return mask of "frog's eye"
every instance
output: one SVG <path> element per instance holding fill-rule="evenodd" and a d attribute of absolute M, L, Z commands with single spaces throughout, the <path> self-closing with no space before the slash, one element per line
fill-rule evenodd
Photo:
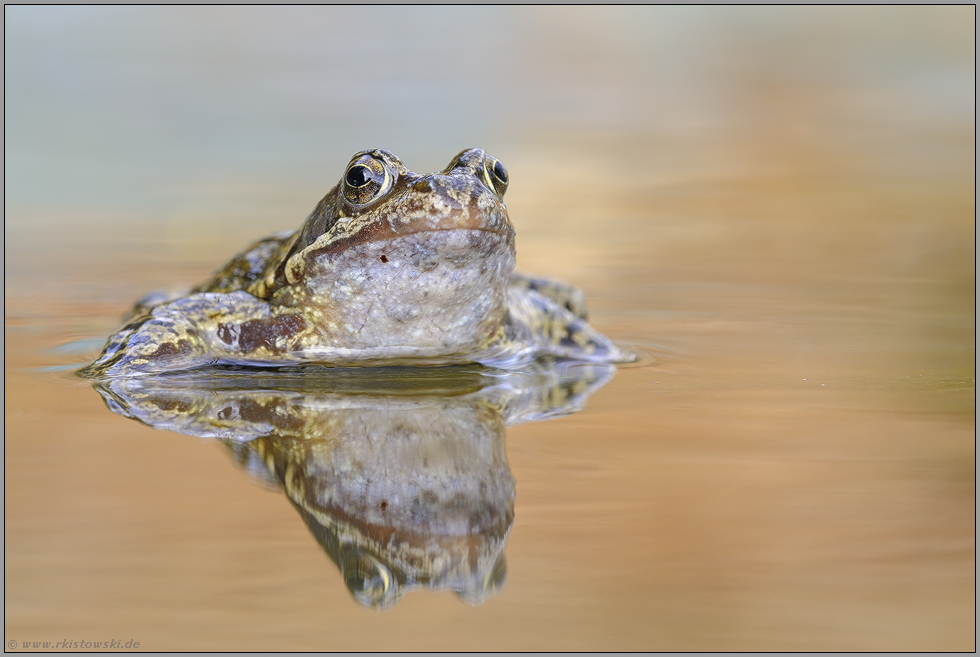
<path fill-rule="evenodd" d="M 506 169 L 502 163 L 498 160 L 487 154 L 484 165 L 485 176 L 488 184 L 501 198 L 505 193 L 509 182 L 509 177 Z"/>
<path fill-rule="evenodd" d="M 369 155 L 364 155 L 352 161 L 344 175 L 342 186 L 345 199 L 354 205 L 364 205 L 380 197 L 391 188 L 392 178 L 388 170 L 381 161 Z"/>

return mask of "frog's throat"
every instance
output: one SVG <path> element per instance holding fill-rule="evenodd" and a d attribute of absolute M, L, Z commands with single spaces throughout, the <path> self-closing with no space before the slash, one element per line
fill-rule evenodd
<path fill-rule="evenodd" d="M 358 350 L 379 349 L 388 352 L 395 347 L 406 347 L 422 355 L 439 357 L 471 352 L 485 343 L 498 329 L 505 313 L 508 280 L 514 265 L 513 241 L 489 231 L 458 229 L 411 233 L 384 240 L 367 241 L 344 250 L 299 261 L 303 268 L 293 275 L 302 282 L 285 289 L 270 302 L 274 306 L 297 307 L 316 332 L 316 341 L 301 348 L 327 347 Z"/>

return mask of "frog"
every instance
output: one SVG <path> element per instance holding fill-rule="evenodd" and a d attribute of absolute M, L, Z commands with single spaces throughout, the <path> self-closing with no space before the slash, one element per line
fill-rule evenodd
<path fill-rule="evenodd" d="M 473 364 L 506 370 L 522 368 L 541 358 L 607 363 L 627 362 L 635 358 L 589 324 L 583 291 L 562 281 L 515 272 L 515 232 L 503 199 L 511 180 L 504 164 L 479 147 L 461 151 L 443 171 L 427 174 L 412 173 L 395 154 L 381 148 L 354 153 L 338 183 L 322 198 L 297 231 L 276 234 L 253 243 L 201 283 L 182 296 L 150 295 L 137 302 L 124 326 L 108 340 L 100 356 L 79 374 L 91 378 L 148 375 L 217 366 L 276 367 L 312 364 L 335 366 L 417 366 Z"/>

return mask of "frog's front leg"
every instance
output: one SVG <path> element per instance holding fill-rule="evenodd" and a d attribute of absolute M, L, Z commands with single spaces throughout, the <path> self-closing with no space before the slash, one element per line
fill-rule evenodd
<path fill-rule="evenodd" d="M 508 310 L 505 322 L 505 333 L 511 344 L 527 345 L 532 349 L 534 357 L 549 356 L 574 360 L 612 363 L 633 361 L 634 355 L 615 346 L 608 338 L 597 331 L 587 321 L 538 291 L 511 286 L 508 296 Z"/>
<path fill-rule="evenodd" d="M 217 362 L 232 362 L 241 357 L 273 359 L 285 349 L 289 339 L 307 326 L 300 316 L 274 314 L 267 303 L 243 291 L 228 293 L 200 293 L 155 306 L 132 321 L 111 338 L 101 356 L 93 363 L 81 371 L 81 375 L 95 378 L 154 373 L 186 369 Z"/>
<path fill-rule="evenodd" d="M 553 301 L 577 317 L 583 320 L 587 319 L 586 295 L 583 290 L 572 285 L 556 279 L 530 276 L 519 272 L 512 272 L 509 281 L 511 287 L 520 290 L 532 290 Z"/>

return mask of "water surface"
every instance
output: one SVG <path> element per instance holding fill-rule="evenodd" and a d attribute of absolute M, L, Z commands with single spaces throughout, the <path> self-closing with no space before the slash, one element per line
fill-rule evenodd
<path fill-rule="evenodd" d="M 5 11 L 5 638 L 8 642 L 133 639 L 149 650 L 521 650 L 974 650 L 975 646 L 975 447 L 974 8 L 576 10 L 56 9 Z M 447 405 L 436 416 L 483 436 L 470 476 L 513 483 L 512 517 L 499 497 L 484 497 L 487 524 L 486 597 L 452 595 L 453 586 L 418 586 L 379 613 L 354 600 L 326 540 L 276 484 L 249 474 L 249 454 L 216 438 L 153 428 L 110 411 L 98 391 L 63 368 L 90 360 L 131 303 L 148 290 L 193 285 L 254 238 L 299 225 L 357 149 L 386 146 L 418 172 L 441 168 L 461 149 L 476 144 L 503 160 L 512 175 L 507 198 L 523 270 L 562 277 L 587 289 L 593 325 L 645 358 L 587 392 L 583 410 L 551 419 L 488 426 L 465 398 L 487 388 L 470 380 L 402 393 Z M 347 393 L 393 409 L 391 391 L 279 390 L 299 410 Z M 505 576 L 494 570 L 498 547 L 506 560 Z"/>

